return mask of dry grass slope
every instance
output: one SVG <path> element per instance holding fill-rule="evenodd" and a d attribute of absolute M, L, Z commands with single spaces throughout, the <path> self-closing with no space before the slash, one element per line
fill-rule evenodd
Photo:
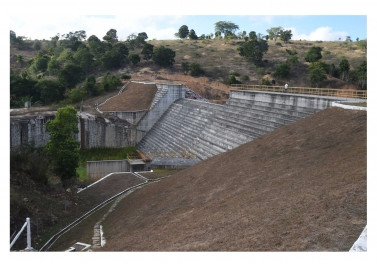
<path fill-rule="evenodd" d="M 117 210 L 110 214 L 103 224 L 107 243 L 104 250 L 111 251 L 348 251 L 366 224 L 366 112 L 331 108 L 293 124 L 275 131 L 226 153 L 221 154 L 180 172 L 158 183 L 150 185 L 135 192 L 118 204 Z"/>

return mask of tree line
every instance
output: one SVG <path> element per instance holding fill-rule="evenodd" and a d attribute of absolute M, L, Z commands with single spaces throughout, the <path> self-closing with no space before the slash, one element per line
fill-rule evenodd
<path fill-rule="evenodd" d="M 119 77 L 109 72 L 130 65 L 137 65 L 141 60 L 150 61 L 162 67 L 171 67 L 175 62 L 175 51 L 165 46 L 156 47 L 145 41 L 149 38 L 146 32 L 137 33 L 129 35 L 125 41 L 119 41 L 116 29 L 111 29 L 100 39 L 94 35 L 87 38 L 85 30 L 81 30 L 61 35 L 57 34 L 49 40 L 40 40 L 28 41 L 23 37 L 17 36 L 15 32 L 10 31 L 10 46 L 22 50 L 32 49 L 39 51 L 35 57 L 26 62 L 22 55 L 17 55 L 17 64 L 22 71 L 12 71 L 10 78 L 10 107 L 22 107 L 25 101 L 31 101 L 35 105 L 46 105 L 59 102 L 70 103 L 76 103 L 88 97 L 98 95 L 113 90 L 121 84 L 121 79 L 131 78 L 126 74 Z M 229 21 L 219 21 L 214 24 L 215 34 L 210 34 L 198 36 L 194 30 L 185 25 L 181 26 L 175 36 L 181 39 L 199 40 L 210 39 L 237 40 L 239 54 L 251 63 L 262 69 L 264 65 L 263 57 L 269 49 L 269 40 L 273 40 L 276 46 L 282 43 L 276 42 L 278 39 L 288 44 L 292 37 L 292 32 L 281 27 L 273 27 L 267 30 L 265 35 L 251 31 L 247 33 L 246 31 L 238 32 L 239 26 Z M 322 56 L 320 47 L 312 47 L 306 56 L 305 61 L 310 63 L 309 69 L 309 76 L 312 87 L 318 87 L 324 79 L 329 75 L 357 84 L 360 89 L 366 89 L 366 61 L 359 65 L 355 71 L 346 68 L 348 62 L 345 57 L 341 65 L 327 65 L 321 61 Z M 274 78 L 287 79 L 291 76 L 291 70 L 298 61 L 297 51 L 287 49 L 287 61 L 276 66 L 272 74 Z M 180 69 L 186 74 L 197 76 L 204 75 L 205 71 L 200 64 L 183 62 Z M 239 83 L 235 73 L 229 75 L 225 82 L 229 84 Z M 358 45 L 366 49 L 366 40 L 358 41 Z M 262 84 L 269 84 L 268 80 L 262 80 Z M 103 79 L 95 77 L 103 74 Z M 351 42 L 351 38 L 347 38 L 346 42 Z"/>
<path fill-rule="evenodd" d="M 37 40 L 30 42 L 10 31 L 10 46 L 22 50 L 33 49 L 38 51 L 37 55 L 26 62 L 22 55 L 17 55 L 17 63 L 23 70 L 19 72 L 11 71 L 10 80 L 10 107 L 22 107 L 25 101 L 31 101 L 35 104 L 46 105 L 64 100 L 68 103 L 75 103 L 89 96 L 93 96 L 113 90 L 121 84 L 121 80 L 113 74 L 108 73 L 112 70 L 121 68 L 128 64 L 137 65 L 142 59 L 147 61 L 151 60 L 158 65 L 165 67 L 173 65 L 176 52 L 163 46 L 155 48 L 152 44 L 147 43 L 148 35 L 144 32 L 129 35 L 126 41 L 119 41 L 116 30 L 111 28 L 101 40 L 95 34 L 86 39 L 86 32 L 82 30 L 54 36 L 49 40 Z M 102 72 L 106 73 L 101 81 L 97 82 L 95 75 Z M 122 75 L 125 80 L 131 76 Z M 141 50 L 139 55 L 135 50 Z"/>

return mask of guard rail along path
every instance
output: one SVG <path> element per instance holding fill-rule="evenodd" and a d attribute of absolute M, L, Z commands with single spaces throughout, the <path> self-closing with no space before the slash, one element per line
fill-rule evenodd
<path fill-rule="evenodd" d="M 289 87 L 288 93 L 299 94 L 317 95 L 322 96 L 326 96 L 343 97 L 352 98 L 367 99 L 367 90 L 354 90 L 336 89 L 320 88 L 298 87 Z M 256 85 L 232 84 L 231 87 L 235 89 L 245 90 L 267 91 L 272 92 L 284 92 L 284 86 L 278 86 Z"/>

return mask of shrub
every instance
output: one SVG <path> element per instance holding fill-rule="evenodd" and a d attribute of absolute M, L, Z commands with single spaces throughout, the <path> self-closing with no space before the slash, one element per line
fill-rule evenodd
<path fill-rule="evenodd" d="M 283 64 L 278 65 L 275 70 L 273 74 L 274 77 L 279 78 L 285 78 L 289 76 L 290 72 L 290 67 L 287 63 L 283 63 Z"/>
<path fill-rule="evenodd" d="M 190 63 L 190 75 L 193 76 L 199 76 L 203 74 L 204 74 L 204 70 L 201 68 L 200 64 L 196 63 L 192 63 L 191 65 Z"/>

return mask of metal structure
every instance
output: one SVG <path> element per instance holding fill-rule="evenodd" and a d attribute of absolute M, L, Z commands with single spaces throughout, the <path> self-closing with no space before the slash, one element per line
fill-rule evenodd
<path fill-rule="evenodd" d="M 11 243 L 10 246 L 10 250 L 14 244 L 17 240 L 25 228 L 26 226 L 27 230 L 27 248 L 26 246 L 25 250 L 30 251 L 34 250 L 31 246 L 31 231 L 30 222 L 30 218 L 26 218 L 26 221 Z"/>
<path fill-rule="evenodd" d="M 350 98 L 367 99 L 367 91 L 365 90 L 336 89 L 320 88 L 298 87 L 288 87 L 288 93 L 297 94 L 316 95 L 321 96 L 344 97 Z M 284 92 L 284 86 L 278 86 L 256 85 L 232 84 L 231 87 L 238 90 L 252 90 L 259 91 L 280 92 Z"/>

